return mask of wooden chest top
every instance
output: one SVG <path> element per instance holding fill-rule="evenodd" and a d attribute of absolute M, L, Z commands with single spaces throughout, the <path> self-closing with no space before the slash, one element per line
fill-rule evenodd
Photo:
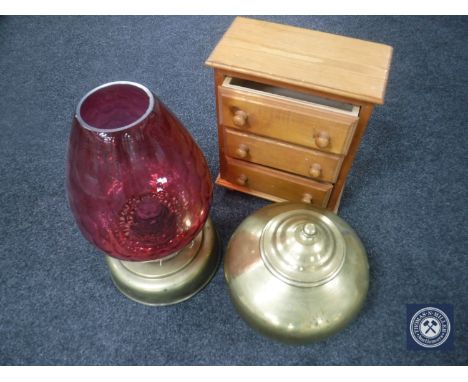
<path fill-rule="evenodd" d="M 208 66 L 263 78 L 294 86 L 375 104 L 383 104 L 393 47 L 386 45 L 322 32 L 240 17 L 237 17 L 218 44 L 206 62 Z"/>

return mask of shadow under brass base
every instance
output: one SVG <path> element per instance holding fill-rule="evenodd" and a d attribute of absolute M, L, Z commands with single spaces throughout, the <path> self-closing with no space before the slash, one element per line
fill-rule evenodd
<path fill-rule="evenodd" d="M 125 296 L 137 302 L 148 305 L 168 305 L 184 301 L 194 295 L 207 285 L 216 272 L 221 259 L 217 246 L 217 235 L 211 219 L 209 217 L 203 229 L 189 245 L 176 253 L 160 260 L 141 262 L 127 262 L 106 256 L 106 261 L 109 267 L 114 284 Z"/>

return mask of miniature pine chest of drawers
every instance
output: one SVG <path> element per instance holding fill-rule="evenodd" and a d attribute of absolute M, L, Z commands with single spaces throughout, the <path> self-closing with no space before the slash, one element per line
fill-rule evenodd
<path fill-rule="evenodd" d="M 337 211 L 346 179 L 375 104 L 383 104 L 392 51 L 390 46 L 309 30 L 251 19 L 237 17 L 205 63 L 214 68 L 217 107 L 220 171 L 216 184 L 274 201 L 301 201 Z"/>

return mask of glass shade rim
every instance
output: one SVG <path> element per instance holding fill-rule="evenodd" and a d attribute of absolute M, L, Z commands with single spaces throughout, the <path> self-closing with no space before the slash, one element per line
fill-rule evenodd
<path fill-rule="evenodd" d="M 109 82 L 96 87 L 85 94 L 81 99 L 76 108 L 75 116 L 81 126 L 91 131 L 101 133 L 110 133 L 122 131 L 130 128 L 135 126 L 139 124 L 147 118 L 154 108 L 155 101 L 153 93 L 145 86 L 139 83 L 134 82 L 130 81 L 112 81 L 114 82 Z M 139 118 L 132 122 L 126 125 L 113 128 L 99 128 L 91 125 L 86 122 L 81 115 L 81 109 L 86 100 L 93 94 L 105 88 L 119 85 L 127 85 L 135 87 L 143 91 L 147 95 L 148 99 L 148 106 L 146 110 Z"/>

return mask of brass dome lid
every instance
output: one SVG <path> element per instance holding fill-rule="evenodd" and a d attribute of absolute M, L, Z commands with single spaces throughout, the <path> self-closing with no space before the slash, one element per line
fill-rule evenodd
<path fill-rule="evenodd" d="M 270 220 L 263 231 L 260 240 L 261 255 L 267 268 L 276 276 L 286 282 L 298 286 L 314 286 L 322 284 L 334 276 L 340 269 L 343 263 L 345 252 L 345 244 L 343 236 L 333 222 L 318 211 L 310 210 L 292 210 L 281 213 Z"/>
<path fill-rule="evenodd" d="M 233 302 L 242 317 L 251 325 L 266 335 L 282 341 L 296 343 L 305 343 L 321 339 L 335 333 L 346 325 L 358 314 L 367 294 L 369 275 L 367 259 L 364 247 L 356 234 L 346 222 L 331 212 L 301 203 L 279 203 L 262 208 L 243 221 L 233 235 L 229 243 L 225 260 L 225 276 Z"/>

